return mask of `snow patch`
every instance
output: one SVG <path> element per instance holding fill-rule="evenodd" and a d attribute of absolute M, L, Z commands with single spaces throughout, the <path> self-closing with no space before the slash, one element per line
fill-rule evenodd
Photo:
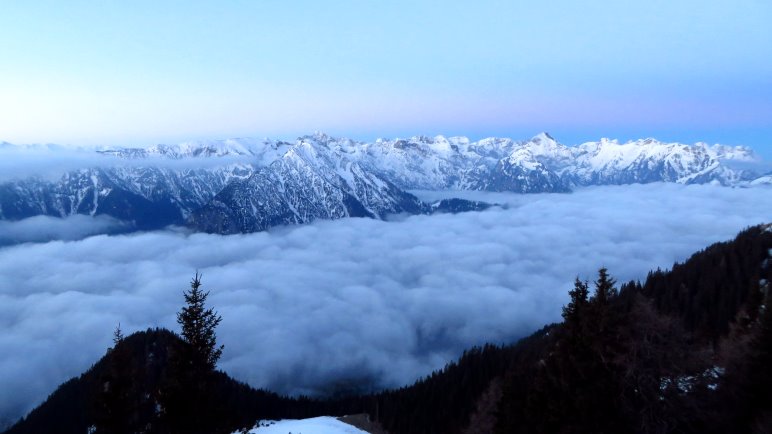
<path fill-rule="evenodd" d="M 261 421 L 251 430 L 247 432 L 250 434 L 349 434 L 367 434 L 367 432 L 356 428 L 333 417 L 324 416 L 309 419 L 269 421 Z M 240 434 L 238 431 L 232 434 Z"/>

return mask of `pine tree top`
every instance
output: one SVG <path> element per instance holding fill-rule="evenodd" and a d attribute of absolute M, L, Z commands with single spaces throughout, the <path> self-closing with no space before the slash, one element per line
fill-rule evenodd
<path fill-rule="evenodd" d="M 191 288 L 183 293 L 186 304 L 177 315 L 177 322 L 182 326 L 182 337 L 191 347 L 199 362 L 213 369 L 221 356 L 224 345 L 217 347 L 215 329 L 223 319 L 211 308 L 206 308 L 206 302 L 209 292 L 201 290 L 201 275 L 197 272 L 191 283 Z"/>

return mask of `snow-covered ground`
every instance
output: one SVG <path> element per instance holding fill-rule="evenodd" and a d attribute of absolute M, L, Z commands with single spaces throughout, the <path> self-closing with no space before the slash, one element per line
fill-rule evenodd
<path fill-rule="evenodd" d="M 250 434 L 355 434 L 367 434 L 367 432 L 356 428 L 333 417 L 324 416 L 309 419 L 270 421 L 263 421 L 255 428 L 249 431 Z"/>

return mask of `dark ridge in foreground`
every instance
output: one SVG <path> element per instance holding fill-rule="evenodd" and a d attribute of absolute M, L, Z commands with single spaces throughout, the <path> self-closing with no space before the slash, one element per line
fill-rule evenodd
<path fill-rule="evenodd" d="M 146 426 L 156 419 L 156 406 L 161 385 L 168 374 L 170 350 L 181 343 L 180 337 L 171 331 L 163 329 L 149 329 L 129 336 L 83 374 L 62 384 L 38 407 L 8 430 L 5 434 L 36 433 L 86 433 L 93 424 L 98 412 L 97 397 L 113 362 L 114 355 L 121 350 L 128 350 L 130 356 L 129 363 L 130 381 L 133 385 L 131 400 L 136 413 L 137 425 Z M 305 398 L 287 398 L 274 393 L 256 389 L 230 378 L 227 374 L 217 371 L 214 375 L 214 386 L 211 391 L 212 401 L 220 404 L 217 410 L 222 432 L 230 433 L 241 427 L 252 426 L 257 419 L 303 418 L 319 416 L 328 413 L 321 402 Z M 171 432 L 161 429 L 151 429 L 146 432 Z"/>
<path fill-rule="evenodd" d="M 568 433 L 772 433 L 772 319 L 770 283 L 772 279 L 772 224 L 743 230 L 733 241 L 714 244 L 669 271 L 652 271 L 644 283 L 630 282 L 619 286 L 603 268 L 595 282 L 576 282 L 561 323 L 550 325 L 513 345 L 472 348 L 457 361 L 408 387 L 373 394 L 323 400 L 283 397 L 242 384 L 217 371 L 209 393 L 216 405 L 208 416 L 219 422 L 213 433 L 228 433 L 254 424 L 255 420 L 366 413 L 390 434 Z M 99 391 L 115 353 L 115 348 L 86 373 L 61 385 L 44 403 L 6 433 L 83 433 L 93 424 Z M 168 369 L 169 349 L 179 344 L 179 337 L 170 331 L 156 329 L 134 334 L 120 343 L 130 349 L 133 416 L 143 432 L 176 432 L 155 423 L 156 399 Z"/>

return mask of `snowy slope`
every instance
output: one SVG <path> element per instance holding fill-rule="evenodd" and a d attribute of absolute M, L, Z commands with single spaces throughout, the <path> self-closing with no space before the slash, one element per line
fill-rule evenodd
<path fill-rule="evenodd" d="M 335 219 L 347 217 L 359 217 L 382 218 L 389 214 L 405 212 L 414 214 L 423 212 L 424 205 L 415 197 L 401 190 L 388 181 L 362 168 L 359 164 L 327 146 L 308 137 L 303 139 L 280 158 L 243 181 L 234 182 L 218 194 L 206 205 L 193 213 L 188 224 L 197 230 L 220 233 L 232 233 L 257 231 L 280 225 L 307 223 L 319 219 Z"/>
<path fill-rule="evenodd" d="M 340 421 L 333 417 L 318 417 L 309 419 L 270 421 L 263 421 L 258 424 L 258 427 L 249 431 L 250 434 L 350 434 L 367 434 L 367 432 Z"/>
<path fill-rule="evenodd" d="M 126 220 L 131 220 L 157 227 L 175 223 L 179 224 L 194 210 L 204 205 L 233 180 L 248 178 L 256 170 L 256 166 L 245 164 L 232 164 L 214 168 L 176 170 L 162 167 L 115 167 L 83 169 L 66 173 L 56 181 L 34 178 L 0 184 L 0 218 L 14 220 L 39 215 L 63 217 L 75 214 L 97 215 L 106 214 Z M 158 219 L 154 224 L 152 218 Z"/>

